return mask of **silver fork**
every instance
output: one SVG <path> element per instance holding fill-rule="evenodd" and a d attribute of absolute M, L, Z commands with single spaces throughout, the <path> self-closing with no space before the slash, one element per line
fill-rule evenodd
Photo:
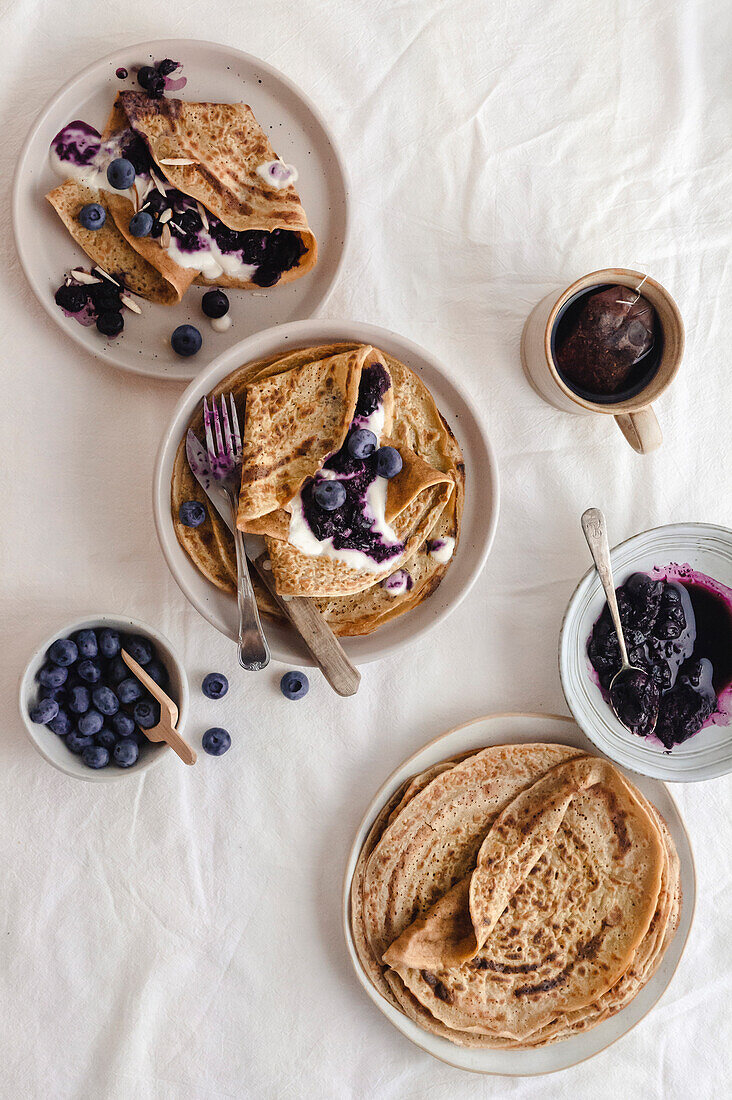
<path fill-rule="evenodd" d="M 251 582 L 242 532 L 237 529 L 236 522 L 242 459 L 242 442 L 233 394 L 228 394 L 232 416 L 230 421 L 225 394 L 221 396 L 221 414 L 213 398 L 210 411 L 205 396 L 203 402 L 207 456 L 212 477 L 226 494 L 231 508 L 237 567 L 237 591 L 239 615 L 239 663 L 245 669 L 255 671 L 266 667 L 270 660 L 270 652 L 260 622 L 257 605 Z"/>

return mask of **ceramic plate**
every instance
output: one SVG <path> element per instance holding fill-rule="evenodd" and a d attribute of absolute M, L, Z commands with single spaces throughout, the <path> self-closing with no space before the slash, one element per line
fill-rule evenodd
<path fill-rule="evenodd" d="M 154 478 L 153 499 L 156 526 L 163 553 L 175 579 L 188 599 L 213 626 L 233 639 L 238 635 L 236 599 L 217 589 L 201 575 L 177 542 L 170 511 L 170 482 L 176 450 L 190 418 L 204 395 L 236 368 L 251 360 L 305 346 L 336 341 L 352 341 L 372 344 L 399 359 L 416 372 L 428 386 L 462 448 L 466 466 L 466 498 L 461 533 L 461 541 L 453 563 L 435 593 L 412 610 L 377 629 L 369 636 L 342 639 L 351 660 L 360 664 L 384 657 L 425 634 L 450 613 L 468 593 L 483 567 L 496 530 L 499 504 L 498 472 L 495 457 L 476 412 L 467 396 L 458 388 L 445 367 L 418 345 L 385 329 L 363 323 L 312 320 L 286 325 L 259 334 L 226 351 L 188 387 L 178 404 L 160 445 Z M 263 621 L 274 659 L 310 666 L 313 660 L 294 632 L 285 625 Z"/>
<path fill-rule="evenodd" d="M 192 379 L 210 360 L 251 334 L 276 324 L 310 317 L 323 305 L 337 277 L 345 246 L 348 224 L 348 189 L 344 167 L 329 128 L 312 102 L 283 75 L 258 59 L 225 45 L 181 39 L 148 42 L 120 49 L 98 61 L 73 78 L 54 97 L 34 123 L 19 159 L 13 191 L 13 223 L 17 248 L 24 271 L 43 308 L 67 334 L 90 353 L 118 367 L 138 373 L 175 379 Z M 47 156 L 52 137 L 68 122 L 79 117 L 102 130 L 117 91 L 138 87 L 132 69 L 167 56 L 181 62 L 187 86 L 172 94 L 191 101 L 248 102 L 281 158 L 299 168 L 298 190 L 320 248 L 316 269 L 290 285 L 260 291 L 230 290 L 232 329 L 217 335 L 200 309 L 200 300 L 206 288 L 192 286 L 180 304 L 169 308 L 141 300 L 142 316 L 125 313 L 125 329 L 119 338 L 107 341 L 94 327 L 87 329 L 62 313 L 52 300 L 65 272 L 79 263 L 90 264 L 43 196 L 61 181 L 52 171 Z M 183 323 L 192 323 L 202 331 L 204 345 L 197 356 L 186 359 L 173 354 L 169 341 L 173 329 Z M 122 66 L 132 75 L 120 81 L 114 73 Z"/>
<path fill-rule="evenodd" d="M 694 861 L 687 833 L 675 802 L 662 782 L 642 777 L 634 777 L 634 782 L 663 815 L 675 842 L 680 859 L 683 901 L 678 930 L 654 975 L 631 1003 L 614 1016 L 584 1033 L 542 1048 L 520 1051 L 461 1048 L 445 1039 L 426 1032 L 387 1002 L 373 986 L 362 969 L 354 946 L 350 921 L 350 885 L 361 848 L 379 811 L 405 780 L 439 762 L 455 755 L 493 745 L 532 742 L 564 743 L 594 752 L 593 747 L 571 718 L 533 714 L 500 714 L 480 718 L 440 736 L 407 760 L 388 778 L 371 803 L 359 827 L 347 864 L 343 896 L 343 924 L 347 948 L 358 979 L 367 994 L 389 1021 L 409 1039 L 431 1055 L 454 1067 L 481 1073 L 511 1076 L 525 1076 L 549 1073 L 568 1068 L 599 1053 L 641 1021 L 662 995 L 672 978 L 684 949 L 693 918 L 696 888 Z"/>
<path fill-rule="evenodd" d="M 599 749 L 621 765 L 640 773 L 668 781 L 696 781 L 714 778 L 732 770 L 732 724 L 722 716 L 668 753 L 660 742 L 631 735 L 618 720 L 602 696 L 586 652 L 586 645 L 594 624 L 606 602 L 596 570 L 592 566 L 580 582 L 571 599 L 565 614 L 559 645 L 559 665 L 561 682 L 568 705 L 578 724 Z M 698 523 L 682 523 L 655 528 L 633 537 L 612 549 L 611 556 L 615 585 L 620 586 L 633 571 L 649 572 L 673 564 L 690 567 L 732 590 L 732 531 L 722 527 Z M 732 711 L 732 693 L 726 691 L 721 701 L 726 711 Z"/>

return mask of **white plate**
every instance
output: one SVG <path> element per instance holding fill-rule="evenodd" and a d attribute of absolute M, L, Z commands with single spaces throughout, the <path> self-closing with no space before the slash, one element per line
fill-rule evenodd
<path fill-rule="evenodd" d="M 692 922 L 696 892 L 695 868 L 689 838 L 675 802 L 666 787 L 660 782 L 642 777 L 633 780 L 666 820 L 680 857 L 683 898 L 679 927 L 655 974 L 630 1004 L 614 1016 L 584 1033 L 542 1048 L 520 1051 L 461 1048 L 441 1037 L 428 1033 L 396 1009 L 379 994 L 363 971 L 354 946 L 350 921 L 350 887 L 358 857 L 375 818 L 385 803 L 407 779 L 437 763 L 458 754 L 492 745 L 543 742 L 569 744 L 594 753 L 593 747 L 570 718 L 547 715 L 513 713 L 493 715 L 476 719 L 437 738 L 407 760 L 386 780 L 371 803 L 359 827 L 347 863 L 343 895 L 343 924 L 347 948 L 358 979 L 366 992 L 382 1013 L 409 1039 L 431 1055 L 454 1067 L 481 1073 L 509 1076 L 525 1076 L 549 1073 L 568 1068 L 597 1054 L 622 1036 L 643 1019 L 667 988 L 682 955 Z"/>
<path fill-rule="evenodd" d="M 472 403 L 448 375 L 447 369 L 421 347 L 387 330 L 358 322 L 309 320 L 259 333 L 221 355 L 184 391 L 163 437 L 156 463 L 153 490 L 153 505 L 157 532 L 166 561 L 179 586 L 196 609 L 216 628 L 233 639 L 238 635 L 236 600 L 207 581 L 181 548 L 176 537 L 170 511 L 170 485 L 175 453 L 189 420 L 204 395 L 231 372 L 248 361 L 304 346 L 339 341 L 370 343 L 392 355 L 414 370 L 429 388 L 463 450 L 466 467 L 466 496 L 460 542 L 454 561 L 435 593 L 414 609 L 378 628 L 369 636 L 342 639 L 349 656 L 357 664 L 382 658 L 425 634 L 451 612 L 465 596 L 482 570 L 496 531 L 499 505 L 498 471 L 495 457 Z M 280 661 L 312 666 L 314 662 L 296 634 L 289 627 L 265 620 L 264 625 L 273 657 Z"/>
<path fill-rule="evenodd" d="M 21 264 L 40 303 L 59 326 L 88 352 L 122 369 L 148 375 L 187 380 L 196 376 L 216 355 L 253 333 L 280 323 L 307 318 L 323 307 L 340 269 L 348 231 L 348 189 L 346 173 L 329 128 L 314 104 L 290 80 L 266 63 L 226 45 L 182 39 L 152 41 L 120 49 L 94 63 L 69 81 L 43 110 L 30 131 L 19 160 L 13 190 L 13 228 Z M 141 301 L 141 317 L 126 311 L 124 332 L 113 341 L 65 316 L 52 299 L 67 270 L 87 260 L 43 195 L 62 181 L 50 169 L 48 154 L 51 139 L 69 121 L 80 118 L 102 130 L 117 91 L 138 87 L 132 68 L 166 57 L 181 61 L 188 82 L 182 91 L 170 93 L 190 101 L 247 102 L 281 158 L 299 168 L 298 190 L 320 249 L 315 269 L 290 285 L 259 291 L 233 290 L 229 293 L 233 326 L 226 334 L 216 334 L 199 306 L 204 287 L 191 287 L 181 304 L 171 307 Z M 183 323 L 193 323 L 203 334 L 203 347 L 197 355 L 186 359 L 173 354 L 169 341 L 173 329 Z M 114 75 L 118 66 L 127 68 L 131 76 L 122 82 Z"/>
<path fill-rule="evenodd" d="M 621 724 L 603 698 L 585 649 L 594 624 L 603 609 L 605 598 L 594 566 L 588 570 L 573 594 L 564 617 L 559 644 L 559 667 L 562 686 L 568 706 L 583 731 L 601 751 L 623 766 L 640 773 L 668 781 L 695 781 L 715 778 L 732 770 L 732 724 L 710 724 L 668 753 L 659 742 L 634 736 Z M 615 584 L 619 587 L 633 571 L 649 572 L 672 564 L 687 565 L 732 589 L 732 531 L 722 527 L 699 523 L 681 523 L 654 528 L 631 538 L 612 549 L 611 558 Z"/>

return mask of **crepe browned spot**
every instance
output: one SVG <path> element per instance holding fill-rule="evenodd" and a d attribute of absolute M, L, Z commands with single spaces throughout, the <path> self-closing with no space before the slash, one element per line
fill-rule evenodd
<path fill-rule="evenodd" d="M 511 1049 L 545 1045 L 584 1031 L 623 1008 L 653 975 L 677 927 L 681 903 L 678 857 L 666 825 L 642 794 L 607 762 L 580 755 L 550 768 L 530 786 L 524 786 L 497 817 L 479 810 L 493 792 L 483 752 L 458 765 L 435 766 L 424 787 L 417 776 L 370 837 L 352 885 L 352 923 L 357 950 L 368 975 L 388 1000 L 421 1026 L 460 1045 Z M 475 846 L 471 833 L 483 819 L 487 831 L 465 874 L 458 873 Z M 533 757 L 537 746 L 512 746 L 507 771 L 520 765 L 522 751 Z M 380 957 L 381 944 L 392 940 Z"/>
<path fill-rule="evenodd" d="M 431 537 L 452 537 L 459 544 L 465 480 L 465 470 L 460 448 L 424 383 L 412 371 L 389 354 L 381 353 L 394 387 L 394 418 L 391 437 L 408 445 L 431 466 L 451 475 L 456 487 L 431 531 Z M 356 594 L 314 598 L 314 602 L 338 636 L 364 635 L 419 605 L 434 592 L 452 563 L 438 563 L 424 542 L 402 567 L 407 569 L 414 584 L 411 589 L 393 597 L 379 583 Z M 206 501 L 188 466 L 183 433 L 176 456 L 171 482 L 171 512 L 178 540 L 198 569 L 214 585 L 236 598 L 236 567 L 233 540 L 225 525 L 210 508 L 208 520 L 199 528 L 185 528 L 177 518 L 181 502 L 192 499 Z M 247 387 L 254 381 L 285 372 L 304 364 L 363 347 L 353 342 L 302 347 L 243 365 L 217 385 L 210 397 L 232 392 L 236 401 L 240 424 L 244 421 Z M 282 613 L 262 587 L 253 578 L 259 609 L 272 618 L 282 619 Z M 187 424 L 203 439 L 203 420 L 200 408 Z"/>
<path fill-rule="evenodd" d="M 93 264 L 98 265 L 110 274 L 121 276 L 127 289 L 153 302 L 161 304 L 173 304 L 177 299 L 176 290 L 153 265 L 149 264 L 128 242 L 118 228 L 111 215 L 106 193 L 101 193 L 71 178 L 48 193 L 46 198 L 60 217 L 75 242 L 82 248 Z M 103 226 L 95 231 L 85 229 L 77 219 L 83 206 L 93 201 L 105 207 L 107 217 Z"/>
<path fill-rule="evenodd" d="M 258 165 L 279 159 L 249 106 L 244 104 L 190 103 L 171 98 L 153 99 L 141 92 L 119 92 L 117 104 L 132 129 L 144 139 L 162 174 L 180 191 L 199 202 L 231 229 L 271 231 L 284 228 L 299 235 L 304 248 L 296 266 L 282 273 L 277 285 L 288 283 L 310 271 L 317 261 L 317 243 L 294 185 L 279 189 L 269 186 L 256 171 Z M 223 275 L 214 281 L 218 286 L 253 287 L 253 282 Z M 192 160 L 194 164 L 174 165 L 161 162 L 172 159 Z M 208 280 L 197 278 L 199 282 L 208 284 Z M 191 279 L 200 273 L 193 271 Z"/>

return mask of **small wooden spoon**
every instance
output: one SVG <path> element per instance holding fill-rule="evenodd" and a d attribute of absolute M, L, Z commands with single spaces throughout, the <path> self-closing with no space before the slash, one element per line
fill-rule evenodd
<path fill-rule="evenodd" d="M 166 742 L 186 765 L 192 765 L 196 762 L 197 756 L 195 751 L 181 736 L 175 728 L 179 714 L 177 706 L 148 674 L 123 648 L 121 654 L 123 660 L 134 674 L 160 704 L 161 712 L 160 722 L 153 727 L 142 731 L 151 742 Z"/>

